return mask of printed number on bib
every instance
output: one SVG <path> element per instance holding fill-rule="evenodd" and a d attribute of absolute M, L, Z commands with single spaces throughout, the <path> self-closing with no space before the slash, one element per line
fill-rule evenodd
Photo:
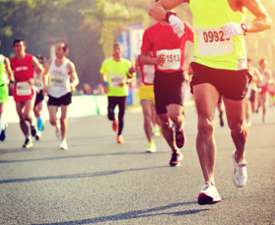
<path fill-rule="evenodd" d="M 65 81 L 63 77 L 53 76 L 52 78 L 51 76 L 50 82 L 51 80 L 51 85 L 54 86 L 62 87 L 65 86 Z"/>
<path fill-rule="evenodd" d="M 113 87 L 120 87 L 124 80 L 124 78 L 120 76 L 115 76 L 111 78 L 111 82 Z"/>
<path fill-rule="evenodd" d="M 214 28 L 212 29 L 198 29 L 198 46 L 199 54 L 203 56 L 219 56 L 229 54 L 233 51 L 233 45 L 232 40 L 224 37 L 224 31 L 220 28 Z"/>
<path fill-rule="evenodd" d="M 143 82 L 146 84 L 153 84 L 154 80 L 155 72 L 155 67 L 151 65 L 144 65 L 143 68 Z"/>
<path fill-rule="evenodd" d="M 34 80 L 34 84 L 36 88 L 40 90 L 43 89 L 43 81 L 41 79 L 37 78 Z"/>
<path fill-rule="evenodd" d="M 159 56 L 163 55 L 165 59 L 165 62 L 163 63 L 164 64 L 157 67 L 161 70 L 179 70 L 181 66 L 181 50 L 179 49 L 172 49 L 170 50 L 161 50 L 157 51 L 157 56 Z"/>
<path fill-rule="evenodd" d="M 18 82 L 16 85 L 16 92 L 18 96 L 28 96 L 32 94 L 32 90 L 31 85 L 27 82 Z"/>

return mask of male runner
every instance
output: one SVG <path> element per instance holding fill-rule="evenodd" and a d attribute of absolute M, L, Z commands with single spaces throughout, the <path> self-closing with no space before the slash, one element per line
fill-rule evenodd
<path fill-rule="evenodd" d="M 258 94 L 258 85 L 259 83 L 262 79 L 262 77 L 260 73 L 257 68 L 256 69 L 253 65 L 252 59 L 248 58 L 247 60 L 248 66 L 248 71 L 251 76 L 251 81 L 248 86 L 248 91 L 247 95 L 245 99 L 245 110 L 245 118 L 248 126 L 252 125 L 251 124 L 251 120 L 250 118 L 251 116 L 251 112 L 254 113 L 256 112 L 256 102 Z"/>
<path fill-rule="evenodd" d="M 259 60 L 259 71 L 262 76 L 262 80 L 259 84 L 259 87 L 260 89 L 258 103 L 257 111 L 258 113 L 261 107 L 262 110 L 262 120 L 263 124 L 265 122 L 267 107 L 267 103 L 269 95 L 269 87 L 272 82 L 272 75 L 271 71 L 267 68 L 268 63 L 266 59 L 263 58 Z"/>
<path fill-rule="evenodd" d="M 214 125 L 213 121 L 216 107 L 220 95 L 222 95 L 227 115 L 228 123 L 231 131 L 231 135 L 236 148 L 233 154 L 234 170 L 234 183 L 239 187 L 243 187 L 247 182 L 247 176 L 246 163 L 244 151 L 246 141 L 247 133 L 244 127 L 243 98 L 245 97 L 248 81 L 246 48 L 243 34 L 262 31 L 271 28 L 271 20 L 266 10 L 259 0 L 221 0 L 217 1 L 209 0 L 160 0 L 159 3 L 154 3 L 150 9 L 150 15 L 159 20 L 168 20 L 176 33 L 182 34 L 184 31 L 184 26 L 180 19 L 167 11 L 185 2 L 189 4 L 193 19 L 193 26 L 195 30 L 194 53 L 194 62 L 192 66 L 194 73 L 191 85 L 193 90 L 198 116 L 197 150 L 205 182 L 198 196 L 198 204 L 212 204 L 220 201 L 221 199 L 215 185 L 214 176 L 216 146 L 214 136 Z M 256 17 L 249 26 L 244 23 L 245 20 L 246 8 Z"/>
<path fill-rule="evenodd" d="M 6 131 L 7 125 L 3 119 L 4 105 L 8 99 L 9 93 L 9 89 L 8 84 L 13 82 L 14 80 L 12 71 L 10 66 L 10 62 L 8 58 L 7 58 L 1 54 L 0 55 L 0 141 L 4 141 L 6 137 Z M 0 41 L 0 48 L 1 46 L 1 39 Z"/>
<path fill-rule="evenodd" d="M 14 73 L 15 83 L 13 91 L 14 101 L 15 99 L 17 113 L 19 117 L 20 123 L 20 127 L 25 137 L 25 141 L 22 147 L 28 149 L 33 146 L 31 135 L 37 139 L 35 140 L 39 140 L 36 129 L 35 123 L 35 119 L 33 115 L 33 110 L 35 97 L 34 78 L 34 70 L 38 73 L 43 72 L 43 68 L 36 57 L 26 53 L 26 45 L 24 39 L 16 39 L 13 43 L 13 48 L 15 56 L 11 58 L 11 67 Z"/>
<path fill-rule="evenodd" d="M 139 79 L 139 95 L 140 103 L 142 107 L 144 122 L 144 129 L 146 137 L 148 142 L 148 146 L 146 152 L 151 153 L 155 152 L 156 150 L 156 146 L 153 138 L 154 134 L 154 127 L 158 126 L 157 122 L 157 118 L 156 114 L 154 96 L 154 87 L 153 85 L 155 73 L 155 67 L 152 65 L 145 65 L 140 62 L 140 56 L 137 57 L 136 65 L 136 69 L 138 74 L 140 74 Z"/>
<path fill-rule="evenodd" d="M 107 96 L 108 94 L 108 118 L 112 123 L 112 128 L 114 132 L 117 132 L 116 141 L 119 144 L 125 143 L 123 138 L 122 133 L 124 126 L 124 118 L 126 107 L 126 99 L 128 95 L 128 84 L 133 76 L 134 70 L 131 62 L 121 57 L 121 47 L 119 43 L 113 43 L 113 51 L 112 58 L 105 59 L 100 68 L 100 72 L 105 83 L 107 83 L 108 87 Z M 118 122 L 115 115 L 115 108 L 118 104 L 119 109 L 118 118 Z"/>
<path fill-rule="evenodd" d="M 44 89 L 45 89 L 44 85 L 45 81 L 44 82 L 45 77 L 42 72 L 39 74 L 35 73 L 34 82 L 34 84 L 36 88 L 36 97 L 34 107 L 34 113 L 37 120 L 37 126 L 38 134 L 40 137 L 44 129 L 44 122 L 41 113 L 42 113 L 44 96 Z M 36 56 L 43 67 L 45 66 L 46 60 L 43 56 Z"/>
<path fill-rule="evenodd" d="M 74 63 L 70 59 L 66 58 L 69 50 L 67 43 L 61 42 L 55 46 L 55 59 L 50 62 L 46 67 L 44 74 L 48 76 L 47 83 L 47 91 L 49 99 L 48 100 L 48 107 L 50 123 L 56 130 L 57 138 L 61 140 L 59 148 L 62 150 L 68 150 L 67 138 L 67 134 L 68 126 L 67 121 L 68 107 L 72 101 L 72 93 L 75 89 L 78 84 L 79 84 L 79 80 Z M 61 110 L 61 115 L 59 121 L 57 118 L 57 113 L 60 108 Z"/>
<path fill-rule="evenodd" d="M 156 111 L 160 120 L 163 135 L 172 152 L 170 162 L 169 161 L 170 166 L 179 166 L 183 158 L 183 156 L 179 149 L 183 147 L 185 141 L 184 135 L 183 122 L 184 118 L 183 114 L 182 97 L 182 87 L 184 79 L 183 73 L 184 59 L 184 52 L 186 41 L 193 41 L 193 32 L 191 27 L 186 22 L 185 24 L 184 35 L 178 35 L 174 33 L 169 23 L 162 21 L 163 22 L 158 22 L 146 29 L 143 35 L 143 40 L 141 50 L 141 55 L 140 59 L 143 64 L 148 64 L 155 65 L 155 72 L 154 87 Z M 153 56 L 149 55 L 152 51 Z"/>

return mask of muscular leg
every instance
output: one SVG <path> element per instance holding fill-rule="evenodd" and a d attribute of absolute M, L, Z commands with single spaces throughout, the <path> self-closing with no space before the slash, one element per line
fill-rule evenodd
<path fill-rule="evenodd" d="M 126 109 L 126 97 L 124 97 L 120 99 L 119 103 L 119 107 L 118 122 L 119 120 L 118 127 L 118 135 L 119 137 L 122 133 L 124 126 L 124 117 Z"/>
<path fill-rule="evenodd" d="M 172 134 L 174 134 L 172 126 L 172 122 L 169 118 L 167 114 L 158 114 L 160 121 L 163 135 L 166 141 L 171 149 L 172 152 L 177 152 L 178 150 L 178 149 L 175 144 L 174 135 Z"/>
<path fill-rule="evenodd" d="M 175 104 L 172 104 L 167 107 L 168 117 L 171 119 L 175 126 L 176 130 L 182 130 L 183 128 L 183 123 L 184 119 L 183 112 L 183 106 Z"/>
<path fill-rule="evenodd" d="M 61 138 L 62 140 L 66 139 L 67 135 L 67 125 L 68 127 L 67 122 L 68 106 L 61 106 L 61 116 L 60 120 L 61 128 Z"/>
<path fill-rule="evenodd" d="M 144 129 L 148 142 L 151 142 L 153 135 L 152 127 L 153 123 L 153 109 L 154 107 L 152 101 L 148 100 L 142 100 L 141 103 L 143 112 L 144 122 Z"/>
<path fill-rule="evenodd" d="M 237 163 L 241 163 L 245 160 L 244 157 L 244 152 L 247 136 L 247 131 L 245 127 L 244 126 L 244 100 L 236 101 L 224 98 L 224 102 L 227 116 L 228 124 L 229 126 L 231 131 L 231 135 L 236 148 L 235 157 Z"/>
<path fill-rule="evenodd" d="M 115 108 L 117 104 L 117 102 L 116 102 L 114 97 L 108 97 L 108 115 L 107 113 L 108 118 L 110 121 L 114 121 L 115 119 Z"/>
<path fill-rule="evenodd" d="M 34 113 L 36 118 L 42 117 L 41 116 L 42 106 L 42 102 L 38 103 L 34 108 Z"/>
<path fill-rule="evenodd" d="M 20 127 L 23 133 L 26 138 L 30 136 L 30 131 L 27 121 L 25 119 L 24 114 L 23 110 L 24 112 L 24 107 L 25 107 L 23 102 L 17 102 L 16 104 L 16 108 L 17 112 L 20 122 Z"/>
<path fill-rule="evenodd" d="M 57 115 L 58 107 L 56 106 L 48 106 L 49 116 L 50 124 L 55 127 L 57 126 Z"/>
<path fill-rule="evenodd" d="M 26 101 L 24 105 L 25 105 L 24 108 L 24 116 L 25 120 L 29 122 L 31 126 L 32 124 L 32 127 L 35 123 L 34 122 L 33 110 L 34 104 L 34 99 Z"/>
<path fill-rule="evenodd" d="M 215 111 L 219 98 L 219 94 L 215 87 L 211 85 L 206 83 L 207 84 L 201 84 L 194 86 L 194 95 L 198 117 L 198 131 L 196 143 L 197 151 L 205 182 L 214 181 L 215 156 L 216 152 L 216 145 L 214 137 L 214 119 Z"/>

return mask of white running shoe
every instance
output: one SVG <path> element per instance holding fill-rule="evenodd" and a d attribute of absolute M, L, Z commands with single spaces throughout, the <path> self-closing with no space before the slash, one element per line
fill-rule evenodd
<path fill-rule="evenodd" d="M 240 188 L 245 186 L 247 183 L 248 176 L 247 172 L 247 168 L 246 163 L 237 163 L 235 159 L 235 154 L 232 155 L 234 170 L 233 179 L 235 186 Z"/>
<path fill-rule="evenodd" d="M 66 139 L 65 139 L 61 141 L 59 149 L 60 148 L 62 150 L 68 150 L 68 145 Z"/>
<path fill-rule="evenodd" d="M 221 201 L 221 198 L 214 183 L 210 182 L 208 182 L 204 184 L 198 196 L 198 204 L 202 205 L 209 204 L 213 204 L 217 203 Z"/>

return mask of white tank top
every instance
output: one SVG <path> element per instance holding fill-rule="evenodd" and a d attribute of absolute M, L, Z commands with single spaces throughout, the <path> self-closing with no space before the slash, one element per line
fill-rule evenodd
<path fill-rule="evenodd" d="M 55 60 L 51 62 L 50 69 L 49 67 L 48 95 L 53 96 L 51 97 L 59 98 L 65 95 L 70 92 L 71 92 L 70 79 L 70 77 L 68 73 L 68 65 L 70 62 L 70 60 L 66 58 L 65 59 L 62 65 L 56 67 Z"/>

